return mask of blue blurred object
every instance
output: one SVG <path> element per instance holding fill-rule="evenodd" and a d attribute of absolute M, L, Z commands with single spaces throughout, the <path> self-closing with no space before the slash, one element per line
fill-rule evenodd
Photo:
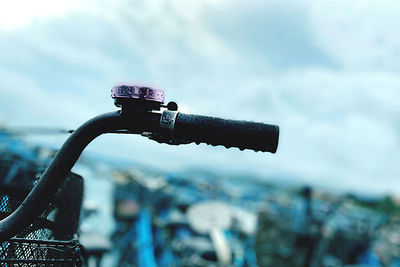
<path fill-rule="evenodd" d="M 381 267 L 382 265 L 380 263 L 378 258 L 374 252 L 369 249 L 367 249 L 360 257 L 358 261 L 362 266 L 375 267 Z M 393 262 L 392 266 L 396 266 L 396 264 L 397 263 Z"/>
<path fill-rule="evenodd" d="M 138 265 L 141 267 L 157 267 L 156 261 L 154 253 L 153 238 L 152 228 L 151 213 L 144 207 L 139 213 L 139 215 L 135 225 L 136 229 L 137 244 L 138 248 Z"/>

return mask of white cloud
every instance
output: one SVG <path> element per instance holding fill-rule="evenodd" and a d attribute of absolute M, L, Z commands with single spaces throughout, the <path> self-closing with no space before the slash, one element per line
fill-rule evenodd
<path fill-rule="evenodd" d="M 344 67 L 355 69 L 374 69 L 400 72 L 400 67 L 398 63 L 400 60 L 400 35 L 396 33 L 400 27 L 400 6 L 399 2 L 395 0 L 383 1 L 375 1 L 371 0 L 361 1 L 346 1 L 342 0 L 330 1 L 319 1 L 311 0 L 309 7 L 313 30 L 316 40 L 326 52 L 337 60 Z"/>
<path fill-rule="evenodd" d="M 2 1 L 0 4 L 0 26 L 4 29 L 9 30 L 13 30 L 19 28 L 26 27 L 34 21 L 55 18 L 66 14 L 75 9 L 78 5 L 79 1 L 59 0 L 60 1 L 42 0 L 33 1 L 25 0 L 17 0 L 13 1 Z"/>

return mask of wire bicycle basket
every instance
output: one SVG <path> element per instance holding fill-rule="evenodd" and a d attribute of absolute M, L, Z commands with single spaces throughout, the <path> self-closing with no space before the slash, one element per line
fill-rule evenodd
<path fill-rule="evenodd" d="M 3 266 L 81 266 L 81 247 L 77 241 L 63 241 L 41 240 L 14 238 L 8 241 L 4 241 L 1 245 L 0 250 L 0 264 Z"/>
<path fill-rule="evenodd" d="M 3 241 L 0 245 L 0 266 L 81 266 L 81 248 L 77 241 L 73 239 L 78 228 L 80 211 L 83 192 L 83 180 L 81 176 L 71 173 L 51 200 L 42 214 L 34 219 L 31 224 L 13 238 Z M 20 176 L 29 176 L 33 173 L 35 168 L 32 164 L 28 164 L 30 171 L 26 173 L 26 169 L 16 173 L 19 183 L 8 183 L 0 185 L 0 219 L 7 217 L 19 207 L 31 189 L 34 179 Z M 0 166 L 3 170 L 8 168 L 8 162 L 1 161 Z"/>

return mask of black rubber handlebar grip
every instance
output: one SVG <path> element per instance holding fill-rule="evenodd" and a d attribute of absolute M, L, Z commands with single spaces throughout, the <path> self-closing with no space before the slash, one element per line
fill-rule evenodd
<path fill-rule="evenodd" d="M 275 125 L 271 125 L 260 123 L 246 121 L 232 120 L 228 120 L 219 118 L 204 116 L 178 113 L 176 118 L 174 130 L 174 137 L 199 144 L 200 143 L 205 143 L 216 146 L 217 145 L 222 145 L 228 148 L 231 147 L 236 147 L 241 150 L 248 149 L 259 151 L 275 153 L 278 147 L 279 133 L 279 127 Z"/>

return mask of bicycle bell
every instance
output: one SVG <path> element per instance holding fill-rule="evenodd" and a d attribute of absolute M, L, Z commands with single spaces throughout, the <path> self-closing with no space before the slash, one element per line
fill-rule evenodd
<path fill-rule="evenodd" d="M 111 96 L 114 100 L 114 104 L 118 107 L 122 107 L 123 109 L 126 107 L 141 107 L 148 110 L 160 110 L 161 107 L 165 107 L 170 110 L 177 110 L 177 104 L 174 102 L 169 102 L 168 105 L 164 105 L 165 96 L 163 89 L 154 88 L 146 86 L 134 85 L 122 84 L 124 85 L 117 85 L 111 89 Z"/>

